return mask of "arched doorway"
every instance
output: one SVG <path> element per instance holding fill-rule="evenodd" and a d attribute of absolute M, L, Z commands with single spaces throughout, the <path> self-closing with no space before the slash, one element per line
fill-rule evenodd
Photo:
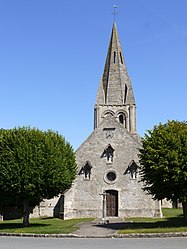
<path fill-rule="evenodd" d="M 107 194 L 106 197 L 106 216 L 109 217 L 118 217 L 118 191 L 112 190 L 107 190 L 106 193 Z"/>

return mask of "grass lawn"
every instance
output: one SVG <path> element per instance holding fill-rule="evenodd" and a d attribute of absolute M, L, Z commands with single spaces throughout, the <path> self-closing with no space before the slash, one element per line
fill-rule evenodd
<path fill-rule="evenodd" d="M 66 234 L 71 233 L 79 229 L 75 226 L 79 223 L 94 220 L 92 219 L 78 219 L 64 220 L 56 218 L 32 218 L 34 219 L 30 219 L 30 226 L 28 227 L 23 227 L 22 225 L 22 221 L 21 219 L 17 220 L 3 221 L 0 222 L 0 232 L 9 233 L 24 233 L 45 234 Z"/>
<path fill-rule="evenodd" d="M 184 225 L 184 221 L 182 211 L 182 209 L 163 209 L 164 218 L 126 218 L 124 223 L 118 223 L 118 233 L 122 234 L 133 233 L 155 233 L 178 232 L 187 232 L 187 226 Z M 30 220 L 30 227 L 22 227 L 22 220 L 0 221 L 0 232 L 11 233 L 24 233 L 45 234 L 65 234 L 72 233 L 78 229 L 76 225 L 82 222 L 92 221 L 94 219 L 79 219 L 63 220 L 55 218 L 34 218 Z"/>
<path fill-rule="evenodd" d="M 161 211 L 163 211 L 163 218 L 126 218 L 123 227 L 120 227 L 119 232 L 117 232 L 121 234 L 134 233 L 157 233 L 178 232 L 187 232 L 187 226 L 185 226 L 184 222 L 183 213 L 182 209 L 169 209 L 165 208 Z"/>

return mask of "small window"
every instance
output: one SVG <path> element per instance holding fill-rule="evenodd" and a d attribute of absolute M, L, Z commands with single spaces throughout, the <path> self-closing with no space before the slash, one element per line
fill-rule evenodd
<path fill-rule="evenodd" d="M 127 95 L 127 91 L 128 89 L 126 84 L 125 86 L 125 90 L 124 99 L 124 103 L 126 103 Z"/>
<path fill-rule="evenodd" d="M 116 63 L 116 52 L 114 50 L 114 63 Z"/>
<path fill-rule="evenodd" d="M 119 122 L 122 124 L 124 124 L 124 115 L 122 114 L 120 115 L 119 116 Z"/>
<path fill-rule="evenodd" d="M 106 176 L 109 182 L 110 180 L 111 182 L 116 180 L 116 176 L 115 172 L 111 171 L 109 172 L 108 172 Z"/>
<path fill-rule="evenodd" d="M 92 167 L 88 164 L 86 164 L 84 168 L 85 179 L 90 179 L 91 173 L 91 171 Z"/>
<path fill-rule="evenodd" d="M 114 150 L 110 144 L 109 143 L 107 147 L 102 154 L 101 158 L 102 156 L 102 158 L 105 157 L 106 159 L 106 163 L 109 164 L 113 163 L 114 155 Z"/>
<path fill-rule="evenodd" d="M 126 121 L 126 117 L 124 113 L 119 113 L 118 119 L 119 117 L 119 123 L 121 123 L 125 128 L 126 130 L 127 126 Z"/>
<path fill-rule="evenodd" d="M 106 183 L 111 185 L 116 183 L 118 179 L 118 173 L 113 169 L 109 169 L 105 172 L 104 176 L 104 180 Z"/>
<path fill-rule="evenodd" d="M 123 64 L 123 62 L 122 53 L 120 51 L 120 56 L 121 64 Z"/>
<path fill-rule="evenodd" d="M 89 161 L 86 161 L 86 162 L 85 166 L 82 167 L 79 173 L 79 175 L 85 174 L 84 175 L 84 179 L 86 180 L 90 180 L 91 176 L 91 171 L 92 167 Z"/>
<path fill-rule="evenodd" d="M 126 171 L 125 170 L 125 174 L 130 174 L 130 178 L 133 179 L 137 179 L 138 171 L 139 167 L 135 161 L 133 160 L 132 160 L 129 165 Z"/>
<path fill-rule="evenodd" d="M 107 163 L 113 163 L 114 151 L 114 150 L 110 144 L 109 144 L 106 150 L 105 149 L 106 155 Z"/>

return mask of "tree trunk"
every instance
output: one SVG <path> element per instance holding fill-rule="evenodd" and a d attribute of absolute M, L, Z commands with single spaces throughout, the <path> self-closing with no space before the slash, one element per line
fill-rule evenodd
<path fill-rule="evenodd" d="M 183 210 L 184 219 L 186 226 L 187 224 L 187 202 L 182 202 Z"/>
<path fill-rule="evenodd" d="M 28 227 L 30 225 L 29 222 L 30 209 L 29 205 L 29 201 L 28 200 L 24 200 L 23 205 L 23 225 L 24 227 Z"/>

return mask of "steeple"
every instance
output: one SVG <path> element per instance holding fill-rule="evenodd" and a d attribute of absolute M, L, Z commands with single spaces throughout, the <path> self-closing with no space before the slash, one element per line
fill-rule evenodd
<path fill-rule="evenodd" d="M 123 53 L 119 38 L 116 22 L 114 22 L 109 46 L 103 74 L 100 83 L 97 95 L 95 109 L 95 122 L 94 127 L 96 128 L 105 116 L 111 115 L 115 117 L 121 123 L 122 123 L 127 130 L 132 133 L 136 133 L 136 126 L 135 103 L 133 91 L 130 79 L 127 71 Z"/>

